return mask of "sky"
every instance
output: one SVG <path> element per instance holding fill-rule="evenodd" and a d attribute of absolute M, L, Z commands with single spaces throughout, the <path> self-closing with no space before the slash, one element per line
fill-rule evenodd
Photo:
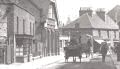
<path fill-rule="evenodd" d="M 79 16 L 79 11 L 80 7 L 90 7 L 94 10 L 96 10 L 98 8 L 105 8 L 106 11 L 109 11 L 110 10 L 117 5 L 120 5 L 120 0 L 56 0 L 57 4 L 58 13 L 60 21 L 65 24 L 66 24 L 68 17 L 69 17 L 71 21 L 72 21 L 78 18 Z"/>

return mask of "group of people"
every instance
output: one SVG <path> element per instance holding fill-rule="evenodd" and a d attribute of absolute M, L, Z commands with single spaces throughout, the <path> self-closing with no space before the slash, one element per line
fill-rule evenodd
<path fill-rule="evenodd" d="M 102 61 L 105 62 L 105 58 L 109 49 L 109 47 L 107 43 L 108 42 L 103 42 L 101 45 L 100 51 L 102 55 Z M 117 53 L 117 61 L 120 61 L 120 42 L 119 42 L 114 46 L 113 46 L 112 50 L 113 50 L 116 55 Z"/>
<path fill-rule="evenodd" d="M 107 53 L 109 51 L 110 48 L 109 48 L 110 46 L 108 46 L 107 41 L 105 41 L 101 43 L 101 45 L 99 50 L 100 50 L 100 53 L 102 54 L 102 62 L 105 62 L 105 57 L 106 57 Z M 91 53 L 91 47 L 92 47 L 91 40 L 89 39 L 87 43 L 87 46 L 85 47 L 85 50 L 84 47 L 81 47 L 82 49 L 82 51 L 86 53 L 86 58 L 88 53 L 88 57 L 90 54 Z M 117 43 L 116 46 L 113 46 L 114 48 L 111 49 L 114 50 L 115 53 L 117 54 L 117 61 L 120 61 L 120 42 Z M 72 40 L 68 44 L 70 44 L 67 46 L 72 45 L 73 46 L 73 45 L 76 45 L 77 44 L 76 41 Z M 84 51 L 83 51 L 84 50 Z"/>

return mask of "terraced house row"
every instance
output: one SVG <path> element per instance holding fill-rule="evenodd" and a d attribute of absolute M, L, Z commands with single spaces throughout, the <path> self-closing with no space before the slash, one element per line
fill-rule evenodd
<path fill-rule="evenodd" d="M 56 2 L 51 0 L 0 0 L 0 63 L 5 64 L 10 64 L 16 62 L 28 62 L 36 59 L 37 58 L 50 56 L 59 54 L 59 45 L 58 47 L 59 39 L 58 40 L 59 34 L 58 29 L 59 21 L 57 11 Z"/>

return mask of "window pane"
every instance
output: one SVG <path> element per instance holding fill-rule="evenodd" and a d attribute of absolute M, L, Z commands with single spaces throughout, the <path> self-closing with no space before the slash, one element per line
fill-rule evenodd
<path fill-rule="evenodd" d="M 16 52 L 16 56 L 19 56 L 19 53 Z"/>
<path fill-rule="evenodd" d="M 23 52 L 20 52 L 20 56 L 23 56 Z"/>

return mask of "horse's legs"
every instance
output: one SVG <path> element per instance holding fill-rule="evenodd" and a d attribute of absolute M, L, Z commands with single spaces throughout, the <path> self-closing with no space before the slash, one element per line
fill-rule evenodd
<path fill-rule="evenodd" d="M 88 57 L 86 52 L 86 59 Z"/>
<path fill-rule="evenodd" d="M 70 57 L 67 57 L 67 63 L 69 58 Z"/>
<path fill-rule="evenodd" d="M 68 62 L 68 58 L 70 57 L 66 56 L 65 57 L 65 62 Z"/>
<path fill-rule="evenodd" d="M 76 55 L 75 57 L 75 63 L 76 61 Z"/>
<path fill-rule="evenodd" d="M 73 63 L 74 61 L 74 55 L 73 57 Z"/>
<path fill-rule="evenodd" d="M 81 58 L 83 57 L 79 56 L 80 62 L 81 64 Z"/>
<path fill-rule="evenodd" d="M 75 56 L 73 56 L 73 62 L 75 62 Z"/>

